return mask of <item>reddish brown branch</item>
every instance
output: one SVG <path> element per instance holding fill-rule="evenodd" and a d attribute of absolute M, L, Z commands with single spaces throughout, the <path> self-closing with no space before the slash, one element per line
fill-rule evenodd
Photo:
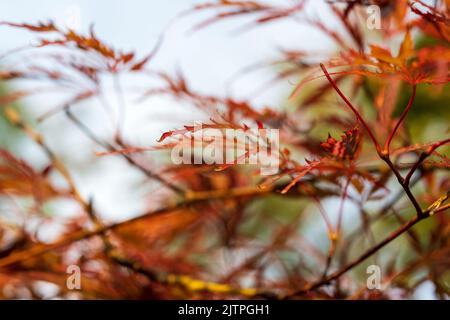
<path fill-rule="evenodd" d="M 444 145 L 450 142 L 450 139 L 446 139 L 438 142 L 429 147 L 428 149 L 420 154 L 419 158 L 416 162 L 411 168 L 404 180 L 405 184 L 409 185 L 410 183 L 411 178 L 415 171 L 420 167 L 424 160 L 432 154 L 435 150 Z"/>
<path fill-rule="evenodd" d="M 269 187 L 262 189 L 256 186 L 250 186 L 231 189 L 204 191 L 194 192 L 196 191 L 190 191 L 186 193 L 183 200 L 179 202 L 175 202 L 164 207 L 144 214 L 131 219 L 106 226 L 102 226 L 92 230 L 81 230 L 67 235 L 55 242 L 50 244 L 37 244 L 29 248 L 19 252 L 13 252 L 8 256 L 0 260 L 0 268 L 6 267 L 25 260 L 36 257 L 49 251 L 57 249 L 70 244 L 74 242 L 89 238 L 94 236 L 103 234 L 108 231 L 113 231 L 119 227 L 135 223 L 143 220 L 151 216 L 155 216 L 164 215 L 180 208 L 187 206 L 205 202 L 216 199 L 234 198 L 251 197 L 255 197 L 267 194 L 273 192 L 277 192 L 284 187 Z"/>
<path fill-rule="evenodd" d="M 301 290 L 297 291 L 287 297 L 298 296 L 309 292 L 329 283 L 332 281 L 337 279 L 347 272 L 360 264 L 375 253 L 409 230 L 415 225 L 419 222 L 427 218 L 436 213 L 446 211 L 450 206 L 450 205 L 440 206 L 441 203 L 449 198 L 449 193 L 444 197 L 437 200 L 439 207 L 433 210 L 433 204 L 428 209 L 424 210 L 421 216 L 416 215 L 407 222 L 400 227 L 394 231 L 387 237 L 376 245 L 372 247 L 365 252 L 357 258 L 329 276 L 316 282 L 309 285 L 305 288 Z"/>
<path fill-rule="evenodd" d="M 380 152 L 380 147 L 378 142 L 369 126 L 364 119 L 360 113 L 351 103 L 339 88 L 333 79 L 332 79 L 325 66 L 321 62 L 320 66 L 324 73 L 326 77 L 335 90 L 342 99 L 352 111 L 356 116 L 358 119 L 362 124 L 369 135 L 372 141 L 376 148 L 377 152 Z"/>
<path fill-rule="evenodd" d="M 391 142 L 393 139 L 398 129 L 403 121 L 406 117 L 414 101 L 416 94 L 416 85 L 412 85 L 412 93 L 409 101 L 400 118 L 391 132 L 386 142 L 384 147 L 383 152 L 389 154 L 389 149 Z"/>
<path fill-rule="evenodd" d="M 389 156 L 389 152 L 384 149 L 382 151 L 374 135 L 365 121 L 359 112 L 351 103 L 338 87 L 334 80 L 331 77 L 324 65 L 320 64 L 323 71 L 328 80 L 335 90 L 346 104 L 354 113 L 365 128 L 373 142 L 376 148 L 376 150 L 381 159 L 386 162 L 391 170 L 395 175 L 398 181 L 404 190 L 414 207 L 418 216 L 420 216 L 423 214 L 418 202 L 412 193 L 409 187 L 405 182 L 405 179 L 401 176 L 400 172 L 396 169 Z M 411 106 L 414 99 L 416 90 L 414 85 L 413 90 L 413 94 L 404 113 L 401 117 L 396 126 L 391 134 L 391 137 L 403 120 Z"/>

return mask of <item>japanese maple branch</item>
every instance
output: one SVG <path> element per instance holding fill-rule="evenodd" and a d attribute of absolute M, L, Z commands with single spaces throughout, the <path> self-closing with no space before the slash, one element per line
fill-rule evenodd
<path fill-rule="evenodd" d="M 413 205 L 415 209 L 418 216 L 424 215 L 418 203 L 410 188 L 409 183 L 407 184 L 405 180 L 397 169 L 396 169 L 389 156 L 389 154 L 383 153 L 381 154 L 380 155 L 381 159 L 385 161 L 388 165 L 389 167 L 396 177 L 399 183 L 402 187 L 408 197 Z"/>
<path fill-rule="evenodd" d="M 404 180 L 405 184 L 409 185 L 410 183 L 411 178 L 415 172 L 425 160 L 428 157 L 437 149 L 442 146 L 446 144 L 450 143 L 450 139 L 444 139 L 446 140 L 439 141 L 435 143 L 429 147 L 423 152 L 420 155 L 418 160 L 416 161 L 407 174 Z"/>
<path fill-rule="evenodd" d="M 173 274 L 160 272 L 144 267 L 135 261 L 126 258 L 116 253 L 110 254 L 110 258 L 118 264 L 142 275 L 146 276 L 149 280 L 163 284 L 168 285 L 181 287 L 190 292 L 205 292 L 224 295 L 240 295 L 248 298 L 277 299 L 282 297 L 273 292 L 266 290 L 254 288 L 243 288 L 234 286 L 224 283 L 211 282 L 192 278 L 190 276 Z"/>
<path fill-rule="evenodd" d="M 387 163 L 389 167 L 396 177 L 400 185 L 401 185 L 414 207 L 418 216 L 424 215 L 418 202 L 412 193 L 409 187 L 410 186 L 405 183 L 405 179 L 401 175 L 390 159 L 389 152 L 384 149 L 382 151 L 373 133 L 359 112 L 351 103 L 338 87 L 334 80 L 331 77 L 324 65 L 320 64 L 321 67 L 326 77 L 335 90 L 338 94 L 352 111 L 363 125 L 368 133 L 374 144 L 376 149 L 377 153 L 381 159 Z M 412 104 L 415 96 L 415 86 L 413 89 L 413 94 L 408 105 L 394 129 L 391 137 L 403 120 Z"/>
<path fill-rule="evenodd" d="M 327 284 L 340 277 L 347 272 L 360 264 L 375 253 L 409 230 L 419 222 L 437 213 L 442 212 L 450 208 L 450 204 L 442 206 L 442 203 L 446 201 L 450 196 L 450 191 L 446 195 L 440 198 L 425 210 L 423 210 L 423 214 L 419 216 L 417 214 L 407 222 L 393 232 L 387 237 L 376 245 L 370 248 L 356 259 L 327 277 L 309 285 L 303 289 L 295 292 L 287 297 L 291 297 L 303 294 Z"/>
<path fill-rule="evenodd" d="M 415 83 L 412 87 L 412 93 L 409 101 L 406 107 L 402 113 L 394 128 L 391 132 L 386 142 L 384 147 L 383 152 L 389 154 L 389 148 L 392 141 L 398 129 L 403 121 L 406 117 L 414 101 L 416 94 L 416 87 Z"/>
<path fill-rule="evenodd" d="M 411 168 L 404 179 L 398 171 L 394 166 L 391 161 L 388 153 L 384 153 L 381 157 L 390 167 L 392 171 L 393 171 L 402 187 L 414 206 L 418 215 L 422 215 L 423 213 L 417 201 L 412 193 L 410 188 L 410 184 L 411 178 L 414 173 L 420 166 L 426 158 L 430 156 L 435 150 L 444 145 L 450 142 L 450 139 L 444 139 L 446 140 L 439 141 L 430 146 L 423 152 L 420 154 L 419 158 Z"/>
<path fill-rule="evenodd" d="M 156 210 L 148 212 L 131 219 L 109 225 L 98 227 L 93 230 L 82 230 L 71 233 L 65 236 L 56 242 L 49 244 L 37 244 L 25 250 L 17 252 L 13 252 L 8 256 L 0 260 L 0 269 L 31 258 L 36 257 L 49 251 L 63 247 L 77 241 L 90 238 L 94 236 L 101 235 L 108 231 L 113 231 L 120 227 L 135 223 L 150 217 L 161 216 L 170 213 L 177 209 L 187 206 L 206 202 L 215 199 L 251 197 L 259 196 L 274 192 L 278 192 L 284 188 L 284 186 L 276 187 L 268 187 L 263 189 L 250 186 L 231 189 L 204 191 L 187 191 L 183 199 Z"/>
<path fill-rule="evenodd" d="M 163 215 L 180 207 L 180 204 L 175 204 L 142 215 L 132 219 L 106 226 L 99 227 L 92 230 L 82 230 L 70 233 L 54 243 L 48 244 L 37 244 L 29 248 L 22 251 L 12 253 L 8 256 L 0 260 L 0 268 L 6 267 L 25 260 L 36 257 L 49 251 L 57 249 L 74 242 L 89 238 L 94 236 L 103 234 L 108 231 L 117 229 L 118 227 L 127 225 L 144 219 L 153 216 Z"/>
<path fill-rule="evenodd" d="M 356 116 L 358 119 L 362 124 L 369 135 L 378 153 L 380 153 L 381 149 L 379 144 L 372 131 L 362 116 L 359 112 L 351 103 L 339 88 L 333 79 L 332 79 L 325 66 L 321 62 L 320 66 L 324 73 L 327 79 L 338 94 Z"/>

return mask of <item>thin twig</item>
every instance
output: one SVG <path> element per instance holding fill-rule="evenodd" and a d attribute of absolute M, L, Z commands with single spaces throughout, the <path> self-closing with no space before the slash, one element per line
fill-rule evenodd
<path fill-rule="evenodd" d="M 399 172 L 395 167 L 390 158 L 388 150 L 381 150 L 379 145 L 374 135 L 369 127 L 357 109 L 356 109 L 342 92 L 332 78 L 323 64 L 320 65 L 326 77 L 335 90 L 339 95 L 342 99 L 353 112 L 359 120 L 363 125 L 368 133 L 374 144 L 377 152 L 380 158 L 387 163 L 389 167 L 395 175 L 416 210 L 417 215 L 421 216 L 423 213 L 418 202 L 412 193 L 408 185 L 406 185 L 404 179 Z M 414 88 L 413 94 L 407 107 L 408 111 L 411 106 L 414 99 L 415 93 L 415 88 Z M 401 118 L 397 124 L 399 126 L 403 119 L 406 115 L 406 112 Z"/>
<path fill-rule="evenodd" d="M 84 123 L 75 116 L 69 108 L 64 111 L 65 112 L 69 120 L 89 138 L 94 142 L 104 148 L 110 152 L 117 152 L 117 149 L 111 144 L 98 138 Z M 133 166 L 138 169 L 148 177 L 157 181 L 166 186 L 178 194 L 184 194 L 185 191 L 181 188 L 167 180 L 163 178 L 159 175 L 137 163 L 133 158 L 126 154 L 119 153 L 127 162 Z"/>
<path fill-rule="evenodd" d="M 390 145 L 398 129 L 403 121 L 406 117 L 414 101 L 416 94 L 416 87 L 415 83 L 412 87 L 412 93 L 409 101 L 400 118 L 397 122 L 394 128 L 391 132 L 385 144 L 383 151 L 389 155 L 389 151 Z"/>
<path fill-rule="evenodd" d="M 450 207 L 450 205 L 440 206 L 441 203 L 448 199 L 450 195 L 448 193 L 447 195 L 438 199 L 438 208 L 434 208 L 434 203 L 430 207 L 423 211 L 423 215 L 420 216 L 416 215 L 407 222 L 393 232 L 383 240 L 366 251 L 356 259 L 346 265 L 329 276 L 307 286 L 303 289 L 291 294 L 287 297 L 291 297 L 304 294 L 323 286 L 340 277 L 347 272 L 360 264 L 368 258 L 404 233 L 406 232 L 419 222 L 439 212 L 444 211 Z"/>
<path fill-rule="evenodd" d="M 334 80 L 331 77 L 324 65 L 321 62 L 320 66 L 324 73 L 326 77 L 335 90 L 342 99 L 352 111 L 356 116 L 358 119 L 362 124 L 369 135 L 378 152 L 381 152 L 380 147 L 378 142 L 369 126 L 365 121 L 361 114 L 359 112 L 351 103 L 338 87 Z"/>
<path fill-rule="evenodd" d="M 270 187 L 263 189 L 256 187 L 243 187 L 232 189 L 204 191 L 197 192 L 193 191 L 188 192 L 183 200 L 168 205 L 162 208 L 148 212 L 134 218 L 124 221 L 105 226 L 98 227 L 93 230 L 81 230 L 65 235 L 62 239 L 50 244 L 37 244 L 25 250 L 18 252 L 13 252 L 8 256 L 0 260 L 0 268 L 6 267 L 25 260 L 36 257 L 49 251 L 57 249 L 74 242 L 78 241 L 102 234 L 108 231 L 113 231 L 118 228 L 144 220 L 149 217 L 161 216 L 181 208 L 192 205 L 216 199 L 233 198 L 252 197 L 261 196 L 273 192 L 278 192 L 284 188 L 284 186 L 273 188 Z"/>

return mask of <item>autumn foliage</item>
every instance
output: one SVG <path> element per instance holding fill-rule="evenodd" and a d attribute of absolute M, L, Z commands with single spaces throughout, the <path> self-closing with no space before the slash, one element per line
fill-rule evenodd
<path fill-rule="evenodd" d="M 283 19 L 292 19 L 320 31 L 334 43 L 335 51 L 322 54 L 289 48 L 278 51 L 279 59 L 265 65 L 251 66 L 245 73 L 264 67 L 272 67 L 275 75 L 263 85 L 268 90 L 276 82 L 293 87 L 286 106 L 255 106 L 251 100 L 240 100 L 230 96 L 207 95 L 191 86 L 182 73 L 155 71 L 152 60 L 165 36 L 147 56 L 119 50 L 97 36 L 92 29 L 85 35 L 50 22 L 29 23 L 1 22 L 1 28 L 13 28 L 36 34 L 35 44 L 2 54 L 1 80 L 11 88 L 22 81 L 32 82 L 35 89 L 11 91 L 0 96 L 0 110 L 5 118 L 45 154 L 47 163 L 42 169 L 5 149 L 0 150 L 0 213 L 0 298 L 44 298 L 35 285 L 42 282 L 56 284 L 59 297 L 75 297 L 83 299 L 208 299 L 231 298 L 294 299 L 389 299 L 413 297 L 422 284 L 431 282 L 436 298 L 450 298 L 450 223 L 449 208 L 450 186 L 449 129 L 450 1 L 428 1 L 324 1 L 341 28 L 330 28 L 326 22 L 305 14 L 308 0 L 278 2 L 221 0 L 198 5 L 179 16 L 205 14 L 211 15 L 193 26 L 191 32 L 209 32 L 209 26 L 218 23 L 234 23 L 243 31 L 276 23 Z M 188 108 L 196 108 L 209 117 L 202 126 L 219 130 L 261 128 L 280 130 L 279 173 L 262 177 L 254 166 L 233 164 L 223 165 L 194 164 L 174 165 L 168 159 L 162 164 L 153 161 L 154 157 L 167 155 L 179 140 L 194 133 L 194 122 L 168 128 L 158 140 L 145 146 L 134 144 L 124 133 L 123 116 L 132 111 L 122 100 L 127 87 L 120 79 L 130 75 L 142 76 L 150 81 L 134 96 L 143 105 L 153 96 L 168 96 Z M 54 116 L 63 114 L 69 126 L 74 126 L 91 140 L 96 158 L 115 157 L 127 163 L 130 171 L 138 171 L 157 198 L 147 211 L 127 220 L 105 220 L 97 209 L 95 195 L 87 197 L 81 193 L 73 172 L 47 142 L 39 127 Z M 100 135 L 78 116 L 75 107 L 101 101 L 106 113 L 113 108 L 104 98 L 104 80 L 112 78 L 120 107 L 119 118 L 113 119 L 114 135 Z M 41 93 L 43 89 L 67 92 L 67 100 L 59 106 L 50 108 L 36 119 L 29 119 L 16 106 L 20 100 Z M 413 114 L 431 109 L 439 97 L 443 97 L 442 115 L 447 127 L 433 127 L 433 140 L 425 140 L 409 120 Z M 77 205 L 77 215 L 65 218 L 43 214 L 45 205 L 57 198 Z M 383 290 L 370 290 L 366 285 L 365 267 L 370 264 L 380 265 Z M 381 30 L 367 30 L 366 6 L 377 5 L 381 8 Z M 68 265 L 78 265 L 81 271 L 81 289 L 72 291 L 66 284 Z M 42 239 L 41 226 L 57 220 L 60 226 L 58 236 L 50 241 Z M 37 53 L 21 64 L 6 62 L 23 58 L 30 51 Z"/>

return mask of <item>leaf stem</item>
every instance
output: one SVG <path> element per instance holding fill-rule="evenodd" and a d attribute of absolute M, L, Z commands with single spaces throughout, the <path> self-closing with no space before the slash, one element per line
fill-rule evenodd
<path fill-rule="evenodd" d="M 411 178 L 414 173 L 420 166 L 426 158 L 430 156 L 435 150 L 444 145 L 450 142 L 450 139 L 444 139 L 446 140 L 439 141 L 430 146 L 428 149 L 420 154 L 419 158 L 416 162 L 411 168 L 409 172 L 407 174 L 405 178 L 405 184 L 409 185 L 410 183 Z"/>
<path fill-rule="evenodd" d="M 342 99 L 352 111 L 356 116 L 358 119 L 362 124 L 369 135 L 372 141 L 375 146 L 378 153 L 380 153 L 381 149 L 379 144 L 376 139 L 372 131 L 368 125 L 365 121 L 360 113 L 351 103 L 339 88 L 333 79 L 332 79 L 325 66 L 321 62 L 320 66 L 324 73 L 326 77 L 335 90 Z"/>
<path fill-rule="evenodd" d="M 336 279 L 340 277 L 348 271 L 352 269 L 360 264 L 376 252 L 390 243 L 404 233 L 408 231 L 415 225 L 419 222 L 431 216 L 436 213 L 444 211 L 450 208 L 450 204 L 440 206 L 433 211 L 429 208 L 423 211 L 423 215 L 416 215 L 412 217 L 409 221 L 405 223 L 393 232 L 383 240 L 374 246 L 370 248 L 357 258 L 329 276 L 307 286 L 303 289 L 296 291 L 285 298 L 288 298 L 303 294 L 327 284 Z M 448 199 L 450 197 L 447 195 L 442 202 Z"/>
<path fill-rule="evenodd" d="M 415 99 L 416 93 L 416 85 L 415 83 L 412 87 L 412 93 L 409 101 L 406 107 L 402 113 L 394 128 L 391 132 L 386 142 L 384 147 L 383 152 L 389 154 L 389 148 L 392 141 L 399 127 L 406 117 Z"/>

